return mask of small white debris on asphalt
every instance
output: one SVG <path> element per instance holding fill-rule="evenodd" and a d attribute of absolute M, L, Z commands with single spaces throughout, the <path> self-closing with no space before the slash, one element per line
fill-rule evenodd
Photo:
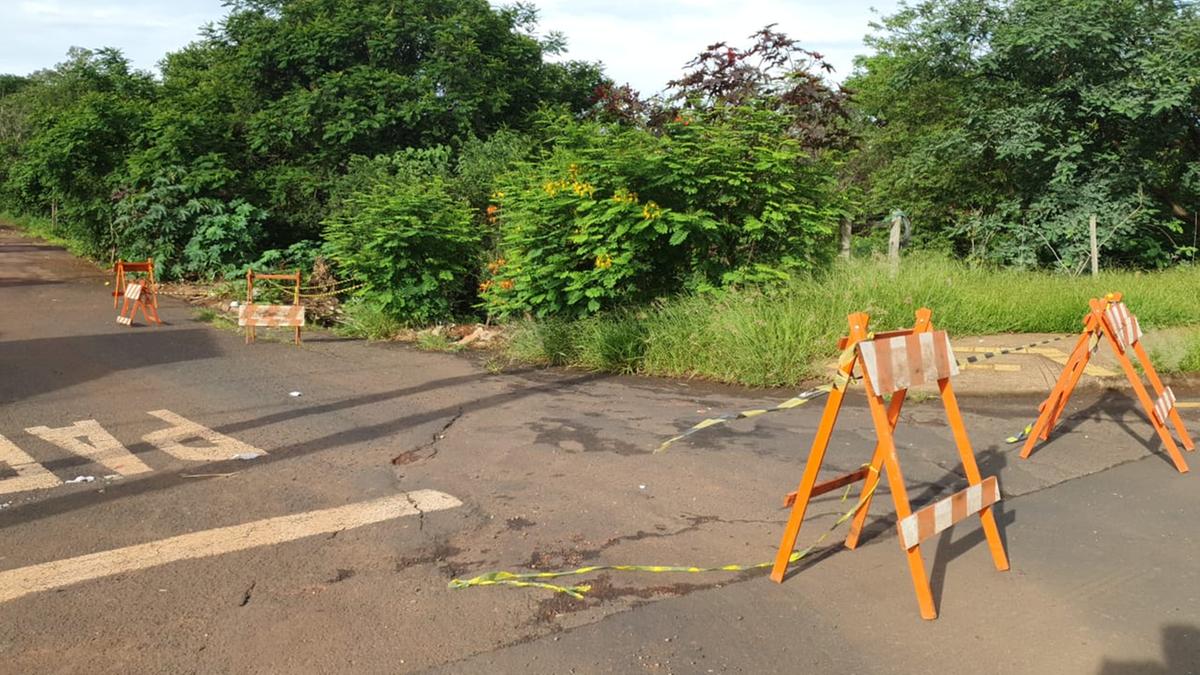
<path fill-rule="evenodd" d="M 69 480 L 65 481 L 66 484 L 85 483 L 89 483 L 95 481 L 95 476 L 85 475 L 87 476 L 78 476 Z"/>
<path fill-rule="evenodd" d="M 230 459 L 235 460 L 254 460 L 262 455 L 255 453 L 240 453 L 232 456 Z"/>
<path fill-rule="evenodd" d="M 123 476 L 116 474 L 110 474 L 105 476 L 102 478 L 106 481 L 119 480 L 123 478 Z"/>
<path fill-rule="evenodd" d="M 639 489 L 644 490 L 645 490 L 647 486 L 644 484 L 639 484 Z"/>
<path fill-rule="evenodd" d="M 8 508 L 12 505 L 13 502 L 9 501 L 9 502 L 0 503 L 0 510 L 2 510 Z"/>
<path fill-rule="evenodd" d="M 289 392 L 289 396 L 292 397 L 298 397 L 302 396 L 302 392 L 298 391 L 291 391 L 293 392 Z"/>

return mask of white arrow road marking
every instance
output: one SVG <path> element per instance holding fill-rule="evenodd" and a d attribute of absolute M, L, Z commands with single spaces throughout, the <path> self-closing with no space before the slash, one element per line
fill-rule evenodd
<path fill-rule="evenodd" d="M 458 507 L 463 503 L 449 494 L 431 490 L 420 490 L 339 507 L 265 519 L 237 525 L 195 532 L 147 543 L 0 572 L 0 603 L 36 593 L 103 577 L 135 571 L 183 560 L 202 558 L 292 541 L 311 536 L 364 526 L 403 517 Z"/>

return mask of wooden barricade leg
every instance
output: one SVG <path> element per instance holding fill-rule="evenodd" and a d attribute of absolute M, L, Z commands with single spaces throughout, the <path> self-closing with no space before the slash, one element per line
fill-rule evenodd
<path fill-rule="evenodd" d="M 833 388 L 830 393 L 798 487 L 770 576 L 773 581 L 782 583 L 809 503 L 813 495 L 813 489 L 846 392 L 846 385 Z M 869 317 L 866 313 L 856 313 L 849 316 L 850 331 L 846 349 L 852 349 L 854 344 L 866 337 Z M 853 372 L 857 355 L 839 365 L 839 380 L 847 383 Z"/>
<path fill-rule="evenodd" d="M 129 312 L 128 317 L 130 320 L 130 324 L 125 324 L 130 326 L 136 312 L 136 301 L 132 312 L 130 312 L 129 302 L 130 302 L 127 296 L 123 296 L 123 299 L 119 316 L 123 317 L 127 316 L 127 312 Z M 122 323 L 119 320 L 118 323 Z"/>
<path fill-rule="evenodd" d="M 874 393 L 868 375 L 864 372 L 863 378 L 873 423 L 882 448 L 884 467 L 887 473 L 889 488 L 892 495 L 898 521 L 908 517 L 912 512 L 905 484 L 896 453 L 895 446 L 882 398 Z M 936 619 L 937 614 L 919 545 L 905 550 L 916 597 L 922 618 L 928 620 Z"/>
<path fill-rule="evenodd" d="M 114 303 L 114 310 L 118 307 L 119 302 L 118 298 L 122 296 L 125 286 L 125 281 L 122 261 L 117 261 L 115 275 L 113 295 Z"/>
<path fill-rule="evenodd" d="M 1181 473 L 1187 473 L 1189 469 L 1173 438 L 1165 425 L 1157 419 L 1154 410 L 1154 402 L 1150 397 L 1127 354 L 1121 351 L 1115 338 L 1106 329 L 1105 334 L 1108 338 L 1111 346 L 1147 416 L 1161 440 L 1176 468 Z"/>
<path fill-rule="evenodd" d="M 1157 396 L 1161 396 L 1165 392 L 1165 387 L 1156 372 L 1140 341 L 1133 343 L 1133 348 L 1151 385 Z M 1179 414 L 1177 406 L 1172 406 L 1169 417 L 1185 449 L 1189 451 L 1195 451 L 1195 445 L 1187 431 Z"/>
<path fill-rule="evenodd" d="M 143 294 L 149 293 L 149 297 L 140 297 L 138 303 L 135 307 L 134 312 L 136 314 L 138 308 L 141 308 L 143 316 L 146 320 L 148 324 L 151 323 L 157 327 L 162 323 L 158 315 L 156 305 L 156 294 L 146 289 Z"/>
<path fill-rule="evenodd" d="M 155 319 L 155 323 L 161 323 L 157 318 L 157 311 L 158 307 L 157 298 L 157 288 L 155 276 L 153 258 L 147 258 L 147 277 L 149 290 L 151 291 L 150 302 L 153 306 Z"/>
<path fill-rule="evenodd" d="M 1074 361 L 1068 360 L 1068 368 L 1064 368 L 1064 372 L 1069 372 L 1065 386 L 1051 415 L 1048 419 L 1048 423 L 1040 436 L 1040 440 L 1048 440 L 1050 434 L 1056 426 L 1080 380 L 1088 367 L 1092 353 L 1092 340 L 1099 340 L 1099 332 L 1089 333 L 1087 339 L 1081 346 L 1078 356 Z"/>
<path fill-rule="evenodd" d="M 882 478 L 882 473 L 884 453 L 883 444 L 877 440 L 859 499 L 863 501 L 862 506 L 853 518 L 849 532 L 844 543 L 847 548 L 853 549 L 857 547 L 870 507 L 876 485 Z M 887 412 L 889 429 L 894 432 L 907 394 L 907 389 L 894 393 Z M 865 500 L 861 495 L 867 493 Z"/>
<path fill-rule="evenodd" d="M 1078 381 L 1090 358 L 1089 344 L 1092 333 L 1086 330 L 1080 337 L 1055 385 L 1050 394 L 1040 407 L 1039 415 L 1031 429 L 1020 454 L 1021 458 L 1027 459 L 1038 441 L 1048 439 L 1050 432 L 1065 406 L 1071 390 Z"/>
<path fill-rule="evenodd" d="M 253 295 L 254 273 L 252 269 L 247 269 L 247 284 L 246 305 L 252 305 L 253 301 Z M 255 341 L 255 332 L 253 326 L 247 325 L 245 329 L 245 344 L 249 344 Z"/>
<path fill-rule="evenodd" d="M 784 579 L 809 502 L 813 495 L 813 489 L 845 395 L 845 388 L 835 388 L 829 395 L 818 430 L 808 457 L 805 467 L 780 544 L 770 577 L 773 581 L 781 583 Z M 852 370 L 853 360 L 850 365 Z"/>
<path fill-rule="evenodd" d="M 941 395 L 952 432 L 969 485 L 979 485 L 983 480 L 972 448 L 965 427 L 949 378 L 938 381 Z M 991 506 L 986 506 L 979 512 L 983 528 L 996 569 L 1000 571 L 1009 570 L 1009 564 Z"/>

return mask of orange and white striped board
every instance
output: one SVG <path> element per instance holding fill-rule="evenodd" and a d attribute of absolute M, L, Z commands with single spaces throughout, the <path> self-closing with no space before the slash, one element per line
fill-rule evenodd
<path fill-rule="evenodd" d="M 1136 316 L 1131 313 L 1123 302 L 1110 302 L 1104 312 L 1104 316 L 1112 330 L 1112 334 L 1123 352 L 1127 351 L 1130 347 L 1142 338 L 1143 334 Z"/>
<path fill-rule="evenodd" d="M 1001 497 L 996 476 L 989 476 L 982 481 L 935 503 L 921 509 L 899 521 L 898 528 L 902 546 L 906 549 L 912 549 L 922 541 L 947 529 L 956 523 L 1000 501 Z"/>
<path fill-rule="evenodd" d="M 1160 424 L 1165 425 L 1168 421 L 1170 412 L 1175 408 L 1176 400 L 1174 393 L 1170 387 L 1165 387 L 1162 393 L 1156 400 L 1154 404 L 1154 412 Z"/>
<path fill-rule="evenodd" d="M 929 331 L 859 342 L 858 348 L 874 391 L 882 395 L 941 380 L 958 375 L 959 369 L 946 331 Z"/>
<path fill-rule="evenodd" d="M 270 305 L 246 304 L 239 307 L 239 313 L 238 326 L 243 327 L 300 327 L 305 325 L 305 307 L 301 305 Z"/>

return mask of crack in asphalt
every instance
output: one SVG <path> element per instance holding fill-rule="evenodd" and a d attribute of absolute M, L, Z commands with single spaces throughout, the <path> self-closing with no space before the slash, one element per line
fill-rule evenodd
<path fill-rule="evenodd" d="M 449 429 L 463 417 L 465 409 L 460 406 L 457 410 L 439 430 L 432 434 L 430 441 L 398 455 L 392 459 L 392 464 L 397 465 L 408 464 L 423 459 L 427 460 L 435 458 L 438 453 L 437 443 L 445 438 Z M 427 456 L 421 456 L 422 451 L 431 450 Z"/>
<path fill-rule="evenodd" d="M 250 602 L 254 588 L 256 587 L 256 580 L 251 582 L 244 592 L 243 596 L 239 604 L 239 607 L 244 607 Z"/>
<path fill-rule="evenodd" d="M 418 525 L 419 523 L 418 531 L 423 532 L 425 513 L 418 503 L 412 498 L 411 493 L 406 492 L 405 497 L 409 504 L 418 512 Z"/>

